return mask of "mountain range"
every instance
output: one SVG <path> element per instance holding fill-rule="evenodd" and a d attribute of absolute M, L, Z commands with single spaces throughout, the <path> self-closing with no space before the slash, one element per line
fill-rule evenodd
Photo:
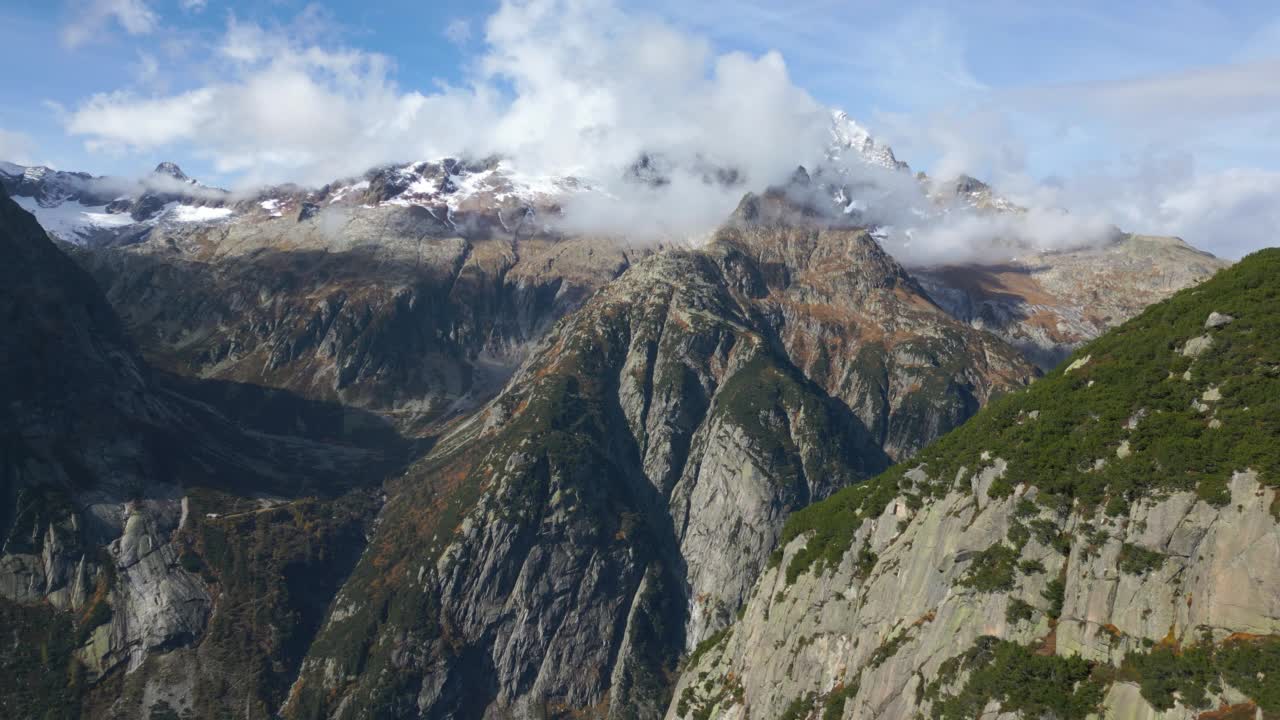
<path fill-rule="evenodd" d="M 202 185 L 168 162 L 137 182 L 7 164 L 0 166 L 0 239 L 7 263 L 0 298 L 8 322 L 4 430 L 0 612 L 17 640 L 1 654 L 0 709 L 19 718 L 46 707 L 50 717 L 526 718 L 788 717 L 1041 716 L 1061 701 L 1085 714 L 1235 707 L 1278 712 L 1269 677 L 1249 679 L 1240 663 L 1274 663 L 1274 577 L 1260 569 L 1275 555 L 1273 405 L 1274 256 L 1264 252 L 1233 267 L 1178 240 L 1115 232 L 1107 241 L 1051 252 L 1005 237 L 1006 260 L 905 267 L 884 246 L 885 233 L 853 199 L 878 177 L 904 178 L 938 214 L 1025 212 L 972 177 L 942 184 L 911 171 L 844 114 L 835 114 L 828 161 L 772 188 L 741 188 L 742 201 L 704 240 L 670 244 L 566 228 L 560 221 L 574 195 L 602 192 L 585 178 L 523 175 L 498 158 L 393 164 L 316 189 L 284 186 L 237 194 Z M 1185 647 L 1207 656 L 1208 670 L 1169 690 L 1184 673 Z M 662 158 L 637 161 L 637 182 L 663 183 Z M 732 169 L 708 169 L 707 182 L 739 187 Z M 1007 677 L 1032 677 L 1034 701 Z"/>

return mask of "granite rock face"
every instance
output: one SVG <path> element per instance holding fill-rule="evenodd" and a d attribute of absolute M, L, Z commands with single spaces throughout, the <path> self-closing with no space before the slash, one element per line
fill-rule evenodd
<path fill-rule="evenodd" d="M 1015 559 L 1042 564 L 1045 571 L 1019 576 L 1009 591 L 985 592 L 959 583 L 986 549 L 1001 542 L 1018 518 L 1016 506 L 1036 490 L 1023 487 L 1007 498 L 991 499 L 983 494 L 984 476 L 974 478 L 971 492 L 954 492 L 920 510 L 909 509 L 905 496 L 894 500 L 855 534 L 853 547 L 866 547 L 878 557 L 874 571 L 864 576 L 850 552 L 832 573 L 804 575 L 788 586 L 783 569 L 805 542 L 800 539 L 787 548 L 780 566 L 764 573 L 744 614 L 731 633 L 684 673 L 675 697 L 688 697 L 682 714 L 674 701 L 667 716 L 674 719 L 704 705 L 718 708 L 710 717 L 778 717 L 802 697 L 825 698 L 844 687 L 858 688 L 845 702 L 842 718 L 898 718 L 930 713 L 924 686 L 939 676 L 941 665 L 988 635 L 1023 645 L 1043 643 L 1054 652 L 1119 666 L 1127 653 L 1165 641 L 1194 645 L 1208 632 L 1219 642 L 1237 633 L 1261 636 L 1280 634 L 1280 587 L 1268 569 L 1280 552 L 1280 525 L 1269 510 L 1276 494 L 1250 474 L 1237 474 L 1231 484 L 1231 504 L 1216 509 L 1187 492 L 1138 504 L 1127 517 L 1084 516 L 1032 518 L 1049 522 L 1054 532 L 1076 540 L 1055 550 L 1032 539 Z M 1128 684 L 1116 683 L 1102 704 L 1106 717 L 1198 718 L 1201 712 L 1190 707 L 1160 715 Z M 1138 575 L 1119 570 L 1119 556 L 1125 546 L 1147 548 L 1165 557 L 1158 570 Z M 1053 578 L 1063 578 L 1065 590 L 1060 616 L 1051 620 L 1044 593 Z M 1010 621 L 1009 606 L 1020 601 L 1032 607 L 1029 620 Z M 719 691 L 727 683 L 742 687 L 740 701 Z"/>
<path fill-rule="evenodd" d="M 677 656 L 730 622 L 771 553 L 787 513 L 888 466 L 891 451 L 907 453 L 948 428 L 934 413 L 959 422 L 996 391 L 1028 382 L 1034 374 L 1010 348 L 955 321 L 938 309 L 862 229 L 830 229 L 751 211 L 734 219 L 701 251 L 667 251 L 637 263 L 554 328 L 495 400 L 442 437 L 431 454 L 394 486 L 369 550 L 340 592 L 283 713 L 290 717 L 367 717 L 375 707 L 420 717 L 660 716 Z M 868 390 L 848 360 L 826 369 L 794 360 L 822 342 L 842 342 L 849 355 L 867 360 L 857 371 L 882 383 Z M 873 395 L 873 428 L 827 387 L 861 398 Z M 896 331 L 864 346 L 844 330 L 865 323 Z"/>

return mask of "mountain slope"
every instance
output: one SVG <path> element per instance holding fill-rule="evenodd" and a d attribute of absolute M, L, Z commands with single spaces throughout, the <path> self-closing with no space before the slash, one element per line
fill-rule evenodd
<path fill-rule="evenodd" d="M 918 268 L 912 271 L 934 299 L 958 319 L 994 333 L 1014 346 L 1044 370 L 1052 369 L 1083 343 L 1089 341 L 1177 291 L 1198 284 L 1231 263 L 1195 249 L 1179 239 L 1125 234 L 1111 243 L 1064 252 L 1039 253 L 1004 263 Z"/>
<path fill-rule="evenodd" d="M 0 170 L 0 182 L 58 238 L 84 248 L 74 256 L 93 272 L 148 361 L 175 373 L 255 383 L 391 414 L 404 427 L 433 430 L 436 422 L 473 410 L 494 395 L 522 360 L 527 346 L 598 287 L 656 248 L 619 238 L 560 233 L 555 224 L 575 198 L 604 188 L 570 176 L 526 176 L 500 158 L 390 164 L 313 189 L 286 185 L 233 193 L 202 185 L 168 162 L 136 181 L 9 165 Z M 1074 347 L 1174 291 L 1204 278 L 1222 264 L 1178 243 L 1141 242 L 1133 237 L 1114 246 L 1065 253 L 1037 254 L 1007 266 L 980 264 L 912 271 L 941 306 L 963 321 L 998 334 L 1046 371 Z M 978 180 L 963 175 L 946 184 L 911 175 L 906 165 L 846 114 L 834 111 L 811 195 L 829 195 L 820 212 L 840 224 L 883 222 L 872 234 L 899 234 L 980 215 L 1025 213 Z M 668 183 L 662 158 L 643 155 L 631 169 L 630 180 L 658 186 Z M 699 167 L 707 182 L 733 189 L 744 182 L 735 169 Z M 1036 237 L 997 238 L 993 229 L 989 250 L 1009 242 L 1032 253 Z"/>
<path fill-rule="evenodd" d="M 880 470 L 889 463 L 884 446 L 910 453 L 997 392 L 1028 381 L 1033 373 L 1010 349 L 952 320 L 931 302 L 862 229 L 829 228 L 811 219 L 781 217 L 789 205 L 780 193 L 745 199 L 744 208 L 703 251 L 666 251 L 639 262 L 556 326 L 496 400 L 441 438 L 432 454 L 394 486 L 375 536 L 312 648 L 285 715 L 364 717 L 381 708 L 392 714 L 425 717 L 533 716 L 654 717 L 660 715 L 678 653 L 728 624 L 768 558 L 787 513 Z M 792 360 L 839 335 L 843 357 L 810 376 Z M 841 399 L 879 397 L 872 429 Z M 894 342 L 844 332 L 864 323 L 897 330 Z M 845 394 L 832 397 L 823 382 Z"/>
<path fill-rule="evenodd" d="M 345 548 L 359 549 L 373 505 L 367 488 L 398 467 L 410 449 L 384 422 L 358 411 L 326 406 L 258 388 L 184 380 L 156 372 L 137 357 L 117 318 L 90 276 L 52 244 L 34 218 L 0 192 L 0 310 L 6 320 L 0 368 L 7 380 L 0 401 L 0 620 L 22 641 L 0 652 L 0 709 L 6 717 L 51 716 L 137 716 L 160 699 L 191 706 L 197 693 L 210 714 L 229 698 L 214 689 L 219 682 L 268 686 L 294 662 L 291 647 L 310 638 L 307 620 L 317 598 L 289 592 L 279 574 L 288 564 L 307 568 L 309 593 L 333 592 L 353 560 L 343 563 Z M 234 532 L 238 525 L 301 525 L 262 552 L 262 534 Z M 243 623 L 242 604 L 248 603 L 271 624 Z M 155 667 L 166 661 L 187 668 L 183 679 Z M 123 697 L 148 685 L 147 706 Z M 196 671 L 191 659 L 199 654 L 203 670 Z M 241 708 L 245 697 L 237 690 L 233 701 Z M 279 518 L 271 508 L 288 505 Z"/>
<path fill-rule="evenodd" d="M 681 677 L 668 717 L 936 717 L 1081 717 L 1105 711 L 1106 717 L 1251 717 L 1280 712 L 1280 573 L 1280 503 L 1280 405 L 1280 249 L 1255 253 L 1193 290 L 1183 291 L 1081 349 L 1075 359 L 1028 389 L 1002 398 L 908 463 L 795 514 L 788 522 L 774 566 L 762 575 L 740 621 L 701 650 Z"/>
<path fill-rule="evenodd" d="M 499 205 L 471 213 L 462 209 L 446 220 L 424 207 L 387 204 L 376 208 L 332 204 L 306 218 L 260 215 L 217 226 L 158 226 L 141 242 L 124 247 L 80 250 L 75 256 L 95 275 L 150 361 L 180 374 L 254 383 L 291 390 L 307 397 L 383 411 L 410 423 L 471 409 L 494 395 L 523 357 L 524 346 L 642 253 L 606 239 L 559 237 L 530 222 L 505 229 L 497 222 L 506 212 L 520 217 L 533 212 L 523 206 Z"/>

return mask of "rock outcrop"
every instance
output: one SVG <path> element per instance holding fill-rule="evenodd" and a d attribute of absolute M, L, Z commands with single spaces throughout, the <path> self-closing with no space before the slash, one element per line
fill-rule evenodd
<path fill-rule="evenodd" d="M 754 588 L 740 620 L 699 647 L 682 673 L 667 718 L 1267 717 L 1280 710 L 1280 458 L 1275 446 L 1279 251 L 1254 254 L 1195 290 L 1177 295 L 1079 351 L 1090 359 L 996 403 L 909 463 L 793 515 L 782 548 Z M 1192 360 L 1177 351 L 1179 343 L 1204 331 L 1206 319 L 1233 316 L 1231 324 L 1209 321 L 1214 345 Z"/>

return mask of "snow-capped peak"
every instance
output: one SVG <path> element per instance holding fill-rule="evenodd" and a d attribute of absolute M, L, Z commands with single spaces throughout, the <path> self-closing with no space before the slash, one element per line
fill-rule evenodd
<path fill-rule="evenodd" d="M 832 143 L 828 153 L 832 160 L 839 160 L 845 151 L 852 150 L 866 163 L 892 170 L 905 169 L 908 165 L 897 160 L 891 148 L 876 141 L 868 130 L 854 120 L 845 111 L 833 110 L 832 115 L 831 131 Z"/>

